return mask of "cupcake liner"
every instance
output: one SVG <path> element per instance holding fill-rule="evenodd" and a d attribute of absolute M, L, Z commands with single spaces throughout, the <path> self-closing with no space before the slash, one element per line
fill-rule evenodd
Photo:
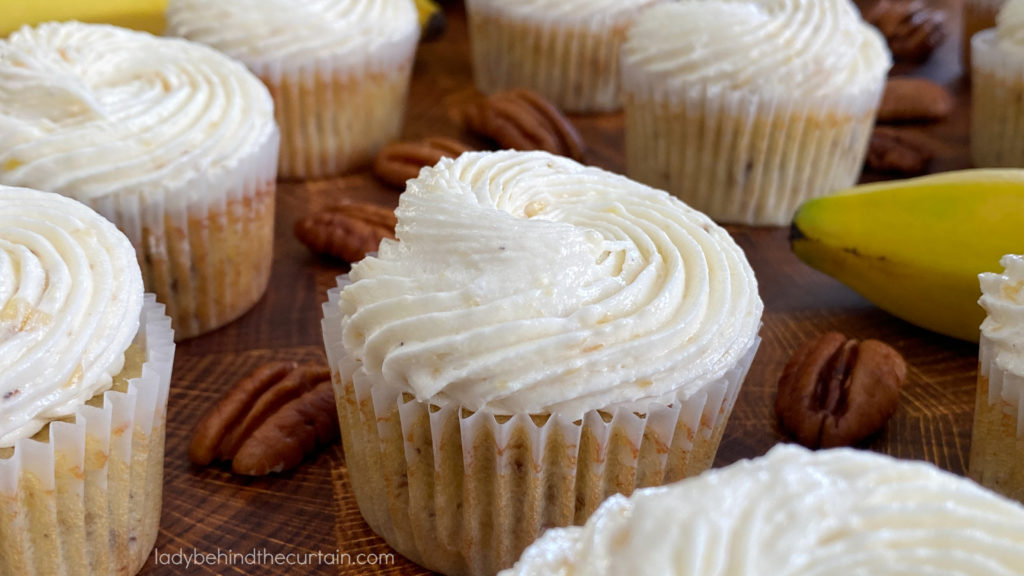
<path fill-rule="evenodd" d="M 992 340 L 982 333 L 979 345 L 979 360 L 978 381 L 969 465 L 969 476 L 981 484 L 1004 495 L 1024 502 L 1024 400 L 1021 396 L 1024 389 L 1024 375 L 1008 371 L 999 366 L 996 360 L 997 349 Z"/>
<path fill-rule="evenodd" d="M 565 111 L 574 113 L 615 111 L 621 107 L 619 83 L 619 50 L 633 14 L 627 13 L 565 23 L 553 18 L 518 18 L 495 9 L 490 4 L 470 0 L 466 3 L 474 78 L 477 88 L 485 94 L 520 87 L 531 89 L 543 95 Z"/>
<path fill-rule="evenodd" d="M 110 390 L 95 398 L 103 401 L 95 405 L 84 405 L 75 412 L 73 421 L 53 421 L 41 440 L 26 438 L 16 442 L 11 456 L 0 461 L 0 573 L 25 575 L 72 574 L 132 575 L 142 567 L 157 538 L 161 505 L 166 405 L 174 352 L 173 334 L 163 306 L 147 293 L 139 330 L 132 348 L 145 354 L 140 376 L 129 380 L 125 391 Z"/>
<path fill-rule="evenodd" d="M 324 309 L 323 329 L 328 359 L 332 369 L 347 467 L 359 508 L 370 527 L 400 553 L 423 566 L 448 574 L 491 574 L 512 565 L 523 549 L 547 527 L 582 523 L 608 495 L 674 481 L 709 468 L 739 390 L 759 343 L 755 343 L 728 373 L 687 398 L 681 394 L 590 411 L 576 421 L 560 415 L 498 415 L 420 401 L 395 386 L 367 378 L 345 353 L 341 343 L 340 288 L 332 289 Z"/>
<path fill-rule="evenodd" d="M 972 99 L 970 135 L 970 148 L 972 160 L 976 167 L 1024 167 L 1024 141 L 1020 137 L 1024 132 L 1024 54 L 1005 51 L 998 46 L 995 30 L 986 30 L 975 35 L 972 40 L 973 61 L 972 82 Z"/>
<path fill-rule="evenodd" d="M 249 63 L 250 69 L 267 85 L 275 104 L 275 117 L 282 136 L 278 170 L 282 178 L 302 179 L 335 176 L 372 160 L 379 149 L 399 136 L 402 129 L 418 35 L 414 35 L 359 66 L 346 61 L 333 62 L 325 59 L 300 68 L 288 68 L 279 62 L 259 64 Z"/>
<path fill-rule="evenodd" d="M 972 37 L 978 32 L 994 27 L 996 23 L 996 17 L 1000 8 L 1007 0 L 964 0 L 963 6 L 961 47 L 965 74 L 971 74 L 972 60 L 971 54 L 972 50 L 971 43 Z"/>
<path fill-rule="evenodd" d="M 859 177 L 884 84 L 831 101 L 823 99 L 802 102 L 786 97 L 769 97 L 706 86 L 681 87 L 676 91 L 650 88 L 629 80 L 636 74 L 630 72 L 625 75 L 624 94 L 627 171 L 628 177 L 670 192 L 718 222 L 765 225 L 787 225 L 798 205 L 806 200 L 854 185 Z"/>
<path fill-rule="evenodd" d="M 248 311 L 262 296 L 268 283 L 272 259 L 277 159 L 279 138 L 276 131 L 241 162 L 213 176 L 202 172 L 174 191 L 139 195 L 119 194 L 84 200 L 92 208 L 118 225 L 135 246 L 146 289 L 156 294 L 157 300 L 166 305 L 177 339 L 190 338 L 225 325 Z"/>

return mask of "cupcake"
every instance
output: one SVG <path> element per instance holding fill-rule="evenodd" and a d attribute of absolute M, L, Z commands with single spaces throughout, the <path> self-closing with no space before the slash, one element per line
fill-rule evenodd
<path fill-rule="evenodd" d="M 847 0 L 684 0 L 656 6 L 643 12 L 629 30 L 620 55 L 624 98 L 627 174 L 637 180 L 672 193 L 719 222 L 767 225 L 787 225 L 800 202 L 853 185 L 857 181 L 892 58 L 879 31 L 863 22 L 857 9 Z"/>
<path fill-rule="evenodd" d="M 265 87 L 241 65 L 204 46 L 112 27 L 67 22 L 20 29 L 0 45 L 0 183 L 61 193 L 83 202 L 114 222 L 134 244 L 145 285 L 166 307 L 179 339 L 194 336 L 221 326 L 242 315 L 260 299 L 268 282 L 272 256 L 278 134 L 273 119 L 273 104 Z"/>
<path fill-rule="evenodd" d="M 613 111 L 621 108 L 619 79 L 619 51 L 627 29 L 639 11 L 662 0 L 519 0 L 466 0 L 466 7 L 475 84 L 479 90 L 489 93 L 515 88 L 526 88 L 538 92 L 566 111 L 576 113 Z"/>
<path fill-rule="evenodd" d="M 0 185 L 0 339 L 0 509 L 0 574 L 18 575 L 83 574 L 135 575 L 145 562 L 157 536 L 161 507 L 166 405 L 174 350 L 170 321 L 151 294 L 146 294 L 132 244 L 114 225 L 81 203 L 57 194 Z"/>
<path fill-rule="evenodd" d="M 975 167 L 1024 167 L 1024 105 L 1024 0 L 1009 0 L 999 12 L 997 27 L 977 33 L 972 38 L 972 68 L 970 142 L 971 158 Z"/>
<path fill-rule="evenodd" d="M 492 574 L 510 564 L 545 527 L 581 523 L 607 496 L 690 476 L 710 467 L 738 391 L 756 351 L 762 307 L 753 273 L 742 251 L 722 228 L 669 195 L 619 176 L 543 152 L 502 151 L 464 154 L 455 160 L 444 159 L 409 182 L 397 210 L 396 240 L 383 240 L 378 254 L 355 264 L 324 306 L 323 335 L 335 385 L 346 463 L 357 504 L 368 525 L 397 551 L 425 567 L 448 574 Z"/>
<path fill-rule="evenodd" d="M 980 275 L 982 296 L 979 302 L 988 314 L 981 326 L 978 381 L 970 457 L 970 476 L 982 484 L 1000 493 L 1024 502 L 1024 398 L 1024 292 L 1024 255 L 1007 255 L 1000 261 L 1006 270 L 1002 273 L 984 273 Z"/>
<path fill-rule="evenodd" d="M 996 15 L 1001 7 L 1008 0 L 963 0 L 962 31 L 962 48 L 964 63 L 964 70 L 969 73 L 971 69 L 971 39 L 977 32 L 991 28 L 996 25 Z"/>
<path fill-rule="evenodd" d="M 381 147 L 398 136 L 402 128 L 410 76 L 420 32 L 414 0 L 324 0 L 306 3 L 283 0 L 169 0 L 167 8 L 167 33 L 209 45 L 243 62 L 266 84 L 272 94 L 282 137 L 279 172 L 285 178 L 312 178 L 334 176 L 359 165 L 369 163 Z"/>
<path fill-rule="evenodd" d="M 845 448 L 816 452 L 797 447 L 779 445 L 762 457 L 733 464 L 669 486 L 639 490 L 630 497 L 610 497 L 584 526 L 550 530 L 527 550 L 517 565 L 499 576 L 586 574 L 592 576 L 631 574 L 639 576 L 696 576 L 788 574 L 869 574 L 873 575 L 946 574 L 987 576 L 1019 574 L 1024 564 L 1024 507 L 925 462 L 901 461 L 887 456 Z"/>

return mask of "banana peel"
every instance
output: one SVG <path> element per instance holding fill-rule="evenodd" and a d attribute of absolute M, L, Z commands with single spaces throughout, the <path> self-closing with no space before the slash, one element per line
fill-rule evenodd
<path fill-rule="evenodd" d="M 949 172 L 924 177 L 856 186 L 838 193 L 804 202 L 793 216 L 790 238 L 791 249 L 804 263 L 839 280 L 885 311 L 918 326 L 959 339 L 977 342 L 984 313 L 977 303 L 980 296 L 978 273 L 1002 270 L 998 262 L 1004 254 L 1024 252 L 1024 169 L 974 169 Z"/>
<path fill-rule="evenodd" d="M 3 2 L 0 12 L 0 37 L 5 37 L 11 32 L 25 25 L 33 25 L 49 21 L 77 20 L 92 23 L 103 23 L 150 32 L 156 34 L 162 34 L 165 27 L 165 12 L 167 0 L 21 0 Z"/>
<path fill-rule="evenodd" d="M 441 36 L 447 27 L 447 20 L 444 12 L 438 3 L 434 0 L 415 0 L 421 32 L 421 41 L 427 42 L 435 40 Z"/>

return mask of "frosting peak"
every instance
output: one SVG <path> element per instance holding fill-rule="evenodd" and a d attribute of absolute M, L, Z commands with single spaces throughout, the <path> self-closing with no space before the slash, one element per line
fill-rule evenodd
<path fill-rule="evenodd" d="M 625 574 L 668 576 L 694 576 L 788 574 L 938 574 L 990 576 L 1019 574 L 1024 562 L 1024 507 L 924 462 L 901 461 L 869 452 L 845 449 L 812 452 L 799 447 L 780 445 L 761 458 L 742 462 L 667 486 L 637 490 L 631 497 L 611 496 L 582 527 L 552 528 L 526 550 L 517 565 L 499 576 L 596 576 Z"/>
<path fill-rule="evenodd" d="M 297 67 L 313 70 L 320 62 L 364 68 L 398 59 L 405 59 L 419 37 L 417 10 L 413 0 L 248 0 L 169 0 L 167 12 L 168 32 L 211 46 L 243 62 L 260 76 L 280 74 L 282 70 Z"/>
<path fill-rule="evenodd" d="M 445 159 L 408 183 L 397 211 L 397 241 L 383 241 L 378 254 L 353 265 L 349 284 L 340 295 L 344 346 L 365 372 L 401 386 L 420 399 L 502 414 L 524 412 L 574 415 L 619 403 L 658 399 L 681 390 L 692 391 L 718 378 L 755 344 L 762 309 L 753 272 L 741 250 L 721 227 L 668 194 L 604 171 L 545 153 L 505 151 L 493 153 L 466 153 L 456 160 Z"/>
<path fill-rule="evenodd" d="M 657 5 L 641 13 L 630 30 L 622 50 L 624 84 L 645 87 L 657 94 L 674 92 L 692 85 L 706 85 L 713 89 L 753 92 L 803 100 L 872 91 L 891 66 L 891 57 L 879 32 L 864 22 L 853 4 L 847 0 L 681 0 Z"/>
<path fill-rule="evenodd" d="M 114 225 L 84 205 L 57 194 L 0 186 L 0 447 L 12 446 L 17 439 L 30 436 L 51 420 L 71 414 L 89 398 L 111 386 L 112 376 L 121 370 L 125 352 L 137 333 L 144 291 L 133 245 Z"/>
<path fill-rule="evenodd" d="M 986 311 L 987 316 L 981 327 L 982 335 L 994 345 L 995 363 L 1003 370 L 1024 379 L 1024 255 L 1005 255 L 1000 262 L 1005 269 L 1003 273 L 984 273 L 979 276 L 982 293 L 979 303 Z"/>
<path fill-rule="evenodd" d="M 197 175 L 212 176 L 230 169 L 254 150 L 276 138 L 272 101 L 266 88 L 242 65 L 209 48 L 176 39 L 168 39 L 109 26 L 64 22 L 22 28 L 0 43 L 0 175 L 2 183 L 63 193 L 92 204 L 92 200 L 124 192 L 148 198 L 185 188 Z"/>

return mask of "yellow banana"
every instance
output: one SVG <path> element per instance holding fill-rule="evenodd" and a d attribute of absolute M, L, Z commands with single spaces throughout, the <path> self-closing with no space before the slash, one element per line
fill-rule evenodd
<path fill-rule="evenodd" d="M 166 0 L 18 0 L 0 2 L 0 38 L 24 25 L 32 25 L 48 21 L 76 20 L 95 23 L 105 23 L 162 34 L 164 30 Z"/>
<path fill-rule="evenodd" d="M 807 201 L 795 212 L 790 239 L 793 252 L 807 264 L 839 280 L 887 312 L 926 329 L 965 340 L 977 342 L 984 314 L 977 301 L 981 294 L 977 275 L 984 271 L 1002 271 L 998 261 L 1004 254 L 1024 252 L 1024 169 L 977 169 L 950 172 L 924 177 L 857 186 L 839 193 Z"/>
<path fill-rule="evenodd" d="M 436 39 L 441 36 L 446 27 L 446 18 L 442 9 L 435 0 L 415 0 L 421 31 L 421 41 L 431 41 Z"/>

